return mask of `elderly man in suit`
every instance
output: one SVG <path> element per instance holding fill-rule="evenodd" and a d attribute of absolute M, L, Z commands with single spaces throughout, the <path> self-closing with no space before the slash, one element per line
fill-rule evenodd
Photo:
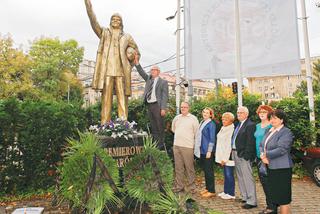
<path fill-rule="evenodd" d="M 144 93 L 143 95 L 144 101 L 147 106 L 148 111 L 148 115 L 150 119 L 151 127 L 151 132 L 154 140 L 158 142 L 158 147 L 161 149 L 165 149 L 164 138 L 164 117 L 166 113 L 167 106 L 168 100 L 168 82 L 159 76 L 160 72 L 160 68 L 157 66 L 152 67 L 149 75 L 145 72 L 139 63 L 139 56 L 140 55 L 136 54 L 134 59 L 134 63 L 136 68 L 138 72 L 141 76 L 146 82 Z"/>
<path fill-rule="evenodd" d="M 234 131 L 232 138 L 232 156 L 235 163 L 236 174 L 238 179 L 239 187 L 241 195 L 241 201 L 245 204 L 241 207 L 248 210 L 257 206 L 257 202 L 255 182 L 253 175 L 252 166 L 252 162 L 255 158 L 255 139 L 254 134 L 256 127 L 254 123 L 248 118 L 249 112 L 247 107 L 242 106 L 237 108 L 237 118 L 239 122 Z"/>

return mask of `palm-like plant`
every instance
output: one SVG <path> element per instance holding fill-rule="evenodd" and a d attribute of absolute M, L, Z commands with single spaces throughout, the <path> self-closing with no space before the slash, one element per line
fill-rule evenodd
<path fill-rule="evenodd" d="M 83 204 L 87 184 L 93 165 L 93 158 L 95 154 L 101 158 L 108 170 L 113 180 L 118 184 L 119 178 L 119 172 L 115 161 L 109 156 L 106 153 L 102 148 L 101 144 L 94 134 L 90 133 L 80 133 L 80 140 L 68 139 L 69 146 L 64 154 L 64 159 L 62 167 L 59 170 L 61 174 L 61 182 L 60 191 L 64 198 L 73 202 L 74 207 L 86 208 L 88 213 L 101 214 L 107 203 L 117 206 L 122 204 L 120 199 L 114 195 L 114 192 L 108 183 L 101 174 L 101 170 L 97 167 L 96 172 L 96 176 L 87 203 Z"/>
<path fill-rule="evenodd" d="M 173 180 L 173 167 L 172 162 L 167 153 L 161 151 L 156 148 L 156 144 L 152 142 L 152 137 L 148 137 L 144 139 L 144 151 L 132 158 L 132 159 L 124 168 L 125 187 L 127 191 L 129 197 L 135 199 L 142 204 L 145 203 L 149 203 L 151 204 L 157 201 L 161 196 L 161 188 L 172 188 Z M 152 161 L 150 160 L 150 156 L 154 161 L 156 166 L 152 165 Z M 159 176 L 158 174 L 154 171 L 159 171 Z"/>
<path fill-rule="evenodd" d="M 165 189 L 165 194 L 161 194 L 160 198 L 155 202 L 151 206 L 151 208 L 154 213 L 169 214 L 179 214 L 186 213 L 187 211 L 186 201 L 189 199 L 189 196 L 185 194 L 174 194 L 172 190 L 168 188 Z"/>

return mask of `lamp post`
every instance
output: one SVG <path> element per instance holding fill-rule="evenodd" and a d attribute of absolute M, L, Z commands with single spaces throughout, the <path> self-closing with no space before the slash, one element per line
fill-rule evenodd
<path fill-rule="evenodd" d="M 181 13 L 181 5 L 180 0 L 177 0 L 177 9 L 174 15 L 166 18 L 168 21 L 175 18 L 177 19 L 177 25 L 175 33 L 176 37 L 176 83 L 175 87 L 176 97 L 176 114 L 178 115 L 180 112 L 180 87 L 181 83 L 180 72 L 181 67 L 180 64 L 180 33 L 181 27 L 180 29 Z"/>
<path fill-rule="evenodd" d="M 180 0 L 177 0 L 177 23 L 176 40 L 176 70 L 176 84 L 178 84 L 181 82 L 180 79 L 180 18 L 181 14 L 180 7 Z M 178 115 L 180 112 L 180 86 L 178 85 L 176 85 L 176 114 Z"/>
<path fill-rule="evenodd" d="M 305 0 L 301 0 L 302 24 L 304 36 L 304 46 L 305 56 L 306 76 L 307 82 L 308 98 L 308 102 L 310 111 L 309 114 L 310 122 L 314 123 L 315 120 L 314 105 L 313 91 L 312 84 L 312 76 L 310 58 L 309 41 L 308 37 L 307 18 L 306 13 Z"/>
<path fill-rule="evenodd" d="M 242 94 L 242 88 L 243 82 L 242 77 L 241 58 L 241 52 L 240 27 L 239 8 L 239 0 L 235 0 L 234 9 L 235 7 L 235 25 L 236 39 L 235 44 L 236 42 L 236 65 L 237 83 L 238 101 L 238 107 L 243 105 Z"/>

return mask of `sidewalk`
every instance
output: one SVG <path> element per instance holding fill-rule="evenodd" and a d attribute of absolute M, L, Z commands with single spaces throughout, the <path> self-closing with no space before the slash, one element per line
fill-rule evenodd
<path fill-rule="evenodd" d="M 294 180 L 292 187 L 292 196 L 293 200 L 291 204 L 291 210 L 292 214 L 320 214 L 320 188 L 314 184 L 310 178 L 306 180 Z M 265 202 L 265 198 L 261 184 L 257 180 L 256 184 L 258 201 L 258 207 L 250 210 L 246 210 L 241 207 L 242 204 L 233 200 L 224 200 L 219 197 L 214 198 L 205 200 L 200 198 L 197 194 L 193 195 L 193 198 L 199 202 L 201 206 L 217 211 L 220 211 L 226 214 L 256 214 L 262 210 L 266 207 Z M 216 186 L 216 192 L 219 193 L 223 191 L 223 185 L 219 182 Z M 239 192 L 238 186 L 236 183 L 236 196 L 239 198 L 240 193 Z M 203 189 L 202 184 L 198 187 Z"/>
<path fill-rule="evenodd" d="M 292 185 L 293 189 L 293 201 L 291 207 L 292 214 L 320 214 L 320 188 L 315 185 L 310 179 L 305 180 L 294 180 Z M 258 203 L 258 207 L 250 210 L 245 210 L 241 208 L 241 203 L 237 202 L 233 200 L 224 200 L 218 197 L 213 198 L 205 200 L 200 198 L 198 194 L 193 194 L 193 199 L 197 200 L 200 204 L 202 206 L 216 211 L 220 211 L 226 214 L 256 214 L 260 211 L 265 208 L 265 199 L 261 184 L 257 180 L 256 184 L 257 190 Z M 70 213 L 68 210 L 66 204 L 62 207 L 56 208 L 52 208 L 50 205 L 51 203 L 49 199 L 38 199 L 40 200 L 24 201 L 18 202 L 9 210 L 13 210 L 16 208 L 20 208 L 26 206 L 41 206 L 46 208 L 44 214 L 65 214 Z M 223 184 L 221 184 L 221 181 L 217 181 L 216 188 L 217 193 L 222 192 L 223 188 Z M 5 206 L 0 207 L 0 214 L 5 214 Z M 240 197 L 239 196 L 239 192 L 237 184 L 236 187 L 236 196 Z M 203 182 L 200 183 L 199 189 L 203 187 Z"/>

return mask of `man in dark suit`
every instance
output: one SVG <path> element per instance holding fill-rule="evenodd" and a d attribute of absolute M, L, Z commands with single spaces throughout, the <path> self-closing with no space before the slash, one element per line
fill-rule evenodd
<path fill-rule="evenodd" d="M 145 88 L 143 96 L 144 101 L 147 106 L 148 111 L 148 115 L 150 119 L 151 127 L 151 133 L 154 140 L 158 142 L 158 147 L 161 149 L 165 149 L 164 138 L 164 119 L 166 112 L 168 100 L 168 82 L 159 76 L 160 70 L 158 66 L 154 66 L 152 67 L 149 75 L 145 72 L 139 63 L 139 57 L 136 53 L 134 61 L 135 66 L 141 77 L 146 81 Z"/>
<path fill-rule="evenodd" d="M 246 203 L 241 207 L 248 210 L 257 206 L 257 202 L 255 182 L 253 175 L 252 166 L 252 162 L 255 157 L 255 139 L 254 134 L 256 127 L 254 123 L 248 118 L 249 114 L 247 107 L 242 106 L 237 108 L 237 118 L 239 122 L 234 131 L 232 138 L 232 156 L 235 162 L 235 167 L 240 191 L 241 192 L 242 202 Z"/>

